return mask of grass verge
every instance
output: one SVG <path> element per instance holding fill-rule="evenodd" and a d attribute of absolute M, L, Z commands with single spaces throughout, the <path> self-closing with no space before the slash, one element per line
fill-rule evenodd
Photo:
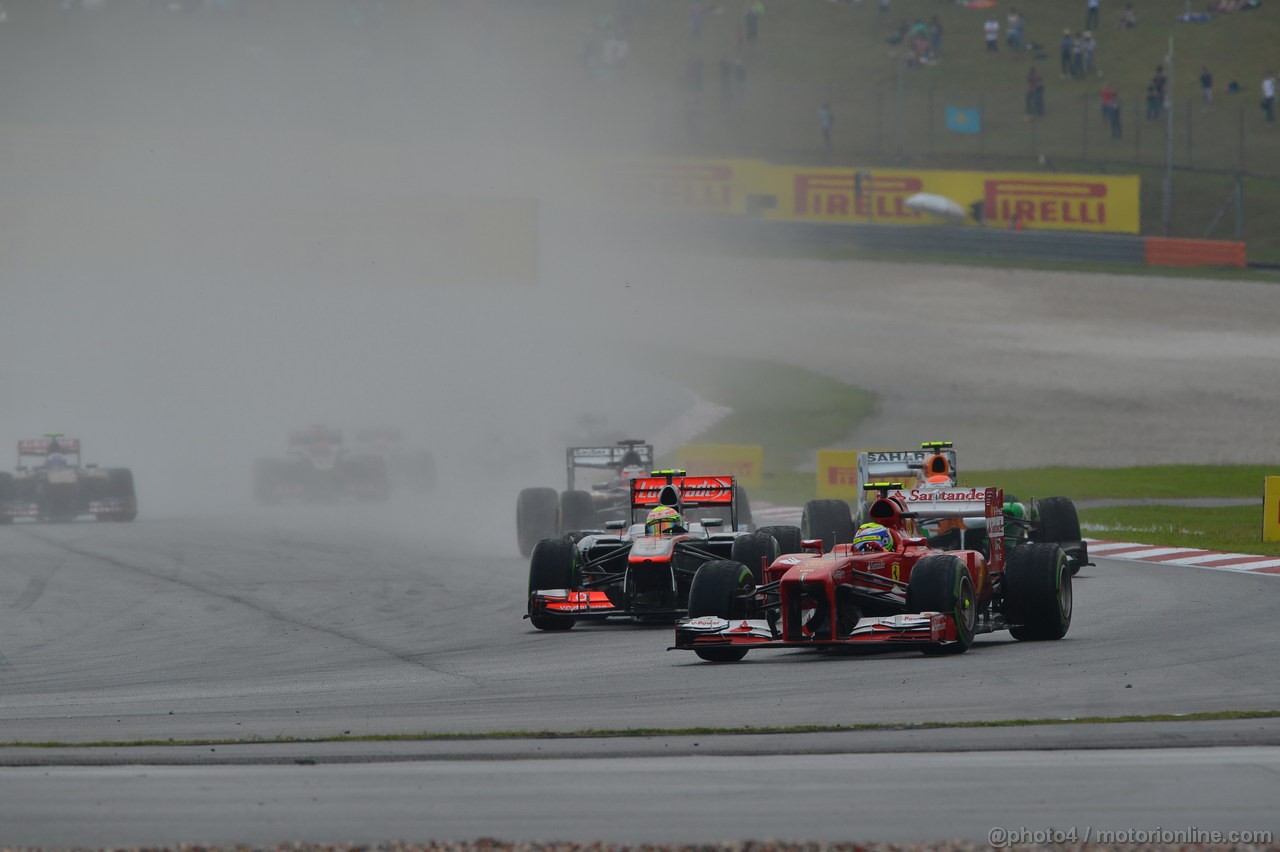
<path fill-rule="evenodd" d="M 1107 498 L 1140 499 L 1231 498 L 1261 498 L 1264 476 L 1280 473 L 1277 466 L 1255 465 L 1169 465 L 1120 468 L 1094 468 L 1050 467 L 993 471 L 966 471 L 961 466 L 960 483 L 969 486 L 998 486 L 1023 498 L 1065 495 L 1076 501 Z M 959 447 L 961 465 L 964 451 Z"/>
<path fill-rule="evenodd" d="M 1280 710 L 1224 711 L 1178 714 L 1166 713 L 1114 716 L 962 721 L 931 721 L 919 723 L 869 723 L 818 725 L 668 728 L 588 729 L 566 732 L 538 731 L 509 731 L 486 733 L 421 733 L 303 737 L 168 740 L 119 740 L 76 743 L 57 741 L 24 742 L 18 741 L 0 744 L 0 748 L 46 748 L 50 749 L 124 747 L 192 746 L 346 742 L 479 741 L 521 739 L 539 739 L 543 740 L 593 738 L 707 735 L 764 735 L 798 733 L 825 733 L 946 729 L 1009 728 L 1057 725 L 1090 725 L 1115 723 L 1212 721 L 1280 718 Z"/>

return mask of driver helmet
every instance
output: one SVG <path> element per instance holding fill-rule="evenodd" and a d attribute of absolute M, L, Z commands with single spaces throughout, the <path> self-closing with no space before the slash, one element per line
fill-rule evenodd
<path fill-rule="evenodd" d="M 892 531 L 882 525 L 874 523 L 867 523 L 858 528 L 852 543 L 854 550 L 864 552 L 871 552 L 888 551 L 894 549 L 894 539 Z"/>
<path fill-rule="evenodd" d="M 683 517 L 673 508 L 668 506 L 661 506 L 654 509 L 648 514 L 645 525 L 646 533 L 651 535 L 672 533 L 678 527 L 684 527 Z"/>
<path fill-rule="evenodd" d="M 929 484 L 947 485 L 951 483 L 952 473 L 950 465 L 945 455 L 938 453 L 926 459 L 921 469 L 925 482 Z"/>
<path fill-rule="evenodd" d="M 65 456 L 59 453 L 52 453 L 47 458 L 46 464 L 51 467 L 61 467 L 67 465 L 67 461 Z"/>

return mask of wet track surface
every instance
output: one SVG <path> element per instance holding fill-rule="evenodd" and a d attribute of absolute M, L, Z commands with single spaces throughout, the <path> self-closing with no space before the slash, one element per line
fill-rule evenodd
<path fill-rule="evenodd" d="M 511 508 L 518 485 L 555 482 L 556 457 L 536 479 L 493 487 L 482 470 L 430 497 L 373 506 L 170 506 L 140 477 L 142 513 L 136 524 L 15 525 L 0 530 L 0 738 L 7 743 L 234 740 L 404 734 L 915 723 L 1266 710 L 1280 708 L 1275 578 L 1098 559 L 1076 578 L 1074 624 L 1064 642 L 1019 644 L 1003 633 L 980 637 L 971 652 L 951 659 L 899 652 L 842 656 L 789 651 L 754 652 L 740 665 L 714 666 L 668 648 L 671 630 L 625 624 L 583 625 L 567 634 L 539 634 L 523 620 L 527 564 L 515 551 Z M 1189 721 L 1134 739 L 1165 756 L 1137 758 L 1041 751 L 1047 734 L 1035 727 L 973 732 L 980 751 L 954 758 L 963 729 L 900 747 L 926 754 L 876 763 L 854 742 L 816 755 L 798 738 L 771 750 L 720 739 L 714 764 L 684 740 L 501 741 L 503 751 L 462 745 L 469 780 L 422 743 L 344 743 L 342 765 L 326 762 L 332 745 L 283 756 L 318 765 L 280 768 L 278 745 L 208 746 L 163 757 L 236 766 L 80 768 L 74 751 L 10 748 L 0 787 L 16 842 L 52 844 L 414 837 L 479 836 L 705 840 L 753 836 L 846 837 L 859 825 L 886 840 L 962 835 L 981 840 L 980 825 L 1111 818 L 1191 822 L 1203 813 L 1241 828 L 1274 827 L 1274 754 L 1261 748 L 1213 749 L 1275 745 L 1275 723 L 1245 724 L 1223 742 Z M 712 316 L 731 297 L 762 324 L 749 334 L 708 336 L 702 343 L 719 356 L 776 358 L 868 387 L 880 394 L 877 414 L 848 444 L 902 443 L 904 423 L 921 425 L 907 440 L 956 439 L 967 467 L 1074 464 L 1260 461 L 1272 453 L 1264 436 L 1280 408 L 1275 376 L 1280 292 L 1266 285 L 854 264 L 680 261 L 627 271 L 627 278 L 678 295 L 688 314 Z M 853 778 L 890 779 L 858 791 L 881 809 L 855 823 L 834 806 L 808 822 L 806 798 Z M 1104 736 L 1071 726 L 1048 738 L 1056 749 L 1128 746 L 1121 726 Z M 916 308 L 927 303 L 951 318 L 953 334 L 917 338 Z M 79 762 L 145 764 L 153 751 L 112 748 Z M 645 328 L 646 345 L 690 345 L 683 328 Z M 799 817 L 742 822 L 741 814 L 766 812 L 778 798 Z M 449 805 L 401 820 L 424 796 Z M 683 289 L 702 272 L 725 285 Z M 609 287 L 612 275 L 586 268 L 592 286 Z M 613 820 L 575 820 L 588 804 Z M 1120 779 L 1114 789 L 1094 783 L 1101 773 Z M 608 809 L 625 795 L 638 805 Z M 1190 803 L 1175 814 L 1158 803 Z M 909 818 L 932 809 L 938 821 Z"/>
<path fill-rule="evenodd" d="M 2 583 L 9 608 L 3 667 L 5 740 L 35 742 L 473 732 L 918 722 L 1269 709 L 1280 705 L 1280 685 L 1272 676 L 1280 638 L 1269 626 L 1277 580 L 1101 560 L 1075 578 L 1076 619 L 1066 641 L 1021 644 L 1000 633 L 980 637 L 971 652 L 958 658 L 927 658 L 915 653 L 839 656 L 790 651 L 754 652 L 741 665 L 711 666 L 684 652 L 668 651 L 670 629 L 618 623 L 582 625 L 567 634 L 540 634 L 522 620 L 525 562 L 496 543 L 492 553 L 415 538 L 387 514 L 325 507 L 320 511 L 143 520 L 133 525 L 18 526 L 4 531 L 10 554 Z"/>

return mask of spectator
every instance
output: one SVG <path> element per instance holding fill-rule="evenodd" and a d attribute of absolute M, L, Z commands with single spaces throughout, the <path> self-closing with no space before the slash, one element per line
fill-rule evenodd
<path fill-rule="evenodd" d="M 1202 70 L 1199 77 L 1205 109 L 1211 108 L 1213 99 L 1213 77 L 1207 66 L 1202 66 Z"/>
<path fill-rule="evenodd" d="M 1159 118 L 1162 110 L 1162 101 L 1158 93 L 1154 84 L 1149 84 L 1146 91 L 1146 119 L 1150 121 Z"/>
<path fill-rule="evenodd" d="M 817 112 L 819 118 L 820 128 L 826 149 L 829 151 L 832 145 L 831 140 L 831 132 L 834 121 L 834 116 L 830 106 L 829 102 L 824 102 Z"/>
<path fill-rule="evenodd" d="M 1275 112 L 1276 82 L 1274 72 L 1267 72 L 1264 76 L 1261 84 L 1262 96 L 1262 100 L 1260 106 L 1266 117 L 1267 123 L 1274 123 L 1275 119 Z"/>
<path fill-rule="evenodd" d="M 1132 2 L 1126 2 L 1125 7 L 1121 15 L 1120 22 L 1121 29 L 1129 29 L 1137 27 L 1137 15 Z"/>
<path fill-rule="evenodd" d="M 1095 40 L 1091 31 L 1085 31 L 1082 35 L 1082 46 L 1084 73 L 1096 72 L 1101 77 L 1101 72 L 1097 71 L 1095 59 L 1097 45 Z"/>
<path fill-rule="evenodd" d="M 1161 113 L 1163 111 L 1165 96 L 1165 92 L 1168 80 L 1161 64 L 1155 67 L 1155 73 L 1152 80 L 1152 84 L 1155 88 L 1160 101 Z"/>
<path fill-rule="evenodd" d="M 1043 97 L 1044 89 L 1043 79 L 1036 67 L 1032 66 L 1027 75 L 1027 86 L 1025 111 L 1028 116 L 1040 117 L 1044 115 L 1044 101 Z"/>
<path fill-rule="evenodd" d="M 1100 11 L 1100 7 L 1099 0 L 1087 0 L 1087 9 L 1086 20 L 1084 30 L 1094 30 L 1098 28 Z"/>
<path fill-rule="evenodd" d="M 1242 88 L 1237 80 L 1232 80 L 1226 85 L 1225 91 L 1229 94 L 1238 94 L 1241 92 Z"/>
<path fill-rule="evenodd" d="M 1101 114 L 1104 127 L 1109 127 L 1111 123 L 1111 112 L 1117 96 L 1117 90 L 1108 82 L 1104 82 L 1100 90 L 1100 102 Z"/>
<path fill-rule="evenodd" d="M 707 7 L 702 0 L 694 0 L 690 9 L 690 20 L 689 24 L 691 33 L 694 38 L 700 38 L 703 28 Z"/>
<path fill-rule="evenodd" d="M 1121 112 L 1121 97 L 1119 93 L 1115 91 L 1110 110 L 1110 129 L 1112 138 L 1118 140 L 1122 138 Z"/>
<path fill-rule="evenodd" d="M 998 42 L 1000 25 L 998 19 L 993 17 L 987 20 L 984 25 L 984 30 L 986 49 L 992 52 L 998 51 Z"/>
<path fill-rule="evenodd" d="M 1070 29 L 1064 29 L 1060 49 L 1060 77 L 1065 78 L 1071 75 L 1072 71 L 1072 60 L 1074 40 Z"/>
<path fill-rule="evenodd" d="M 1082 32 L 1075 36 L 1072 43 L 1071 74 L 1072 78 L 1079 78 L 1084 76 L 1084 64 L 1085 38 Z"/>
<path fill-rule="evenodd" d="M 746 41 L 753 44 L 757 41 L 760 18 L 762 17 L 764 9 L 763 3 L 759 0 L 755 0 L 746 4 L 743 15 L 743 21 Z"/>
<path fill-rule="evenodd" d="M 1021 52 L 1024 23 L 1022 17 L 1016 8 L 1011 7 L 1007 16 L 1006 31 L 1007 43 L 1011 50 L 1016 53 Z"/>

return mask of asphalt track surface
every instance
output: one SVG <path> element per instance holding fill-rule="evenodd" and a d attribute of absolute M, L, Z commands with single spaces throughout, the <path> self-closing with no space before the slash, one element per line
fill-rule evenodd
<path fill-rule="evenodd" d="M 1101 560 L 1076 578 L 1074 625 L 1061 643 L 1019 643 L 997 633 L 955 659 L 895 653 L 850 657 L 791 652 L 752 653 L 742 664 L 717 667 L 669 650 L 670 630 L 613 623 L 542 635 L 523 622 L 526 564 L 515 553 L 506 496 L 485 508 L 453 494 L 377 507 L 214 508 L 190 513 L 149 506 L 136 524 L 17 525 L 3 530 L 0 738 L 9 743 L 198 740 L 601 729 L 883 724 L 1277 709 L 1276 579 Z M 401 762 L 274 767 L 269 745 L 235 747 L 246 765 L 146 768 L 23 765 L 0 771 L 6 841 L 48 845 L 450 835 L 645 840 L 759 836 L 980 839 L 987 825 L 1075 824 L 1109 817 L 1114 827 L 1193 824 L 1245 829 L 1277 827 L 1275 724 L 1252 723 L 1224 743 L 1205 736 L 1202 723 L 1171 723 L 1149 752 L 1034 752 L 1041 728 L 1012 728 L 987 750 L 954 755 L 971 732 L 955 728 L 914 755 L 871 758 L 862 750 L 802 756 L 731 747 L 714 758 L 639 756 L 626 746 L 598 761 L 573 761 L 572 741 L 528 740 L 495 759 Z M 881 438 L 898 412 L 893 442 L 940 436 L 965 441 L 970 466 L 1029 463 L 1053 449 L 1062 464 L 1256 460 L 1271 451 L 1260 439 L 1276 417 L 1279 290 L 1262 284 L 1036 274 L 861 264 L 763 264 L 740 267 L 760 333 L 741 336 L 721 354 L 759 354 L 808 366 L 880 391 L 881 409 L 858 440 Z M 818 807 L 843 778 L 882 809 L 851 827 L 848 811 Z M 929 300 L 956 320 L 913 343 L 902 312 Z M 449 804 L 415 825 L 390 818 L 397 796 Z M 688 298 L 691 314 L 716 303 L 726 291 L 709 289 Z M 375 759 L 385 743 L 350 745 L 352 760 Z M 10 763 L 40 762 L 40 751 L 4 748 Z M 1097 328 L 1076 315 L 1080 299 L 1095 301 Z M 1097 745 L 1071 725 L 1058 745 Z M 920 420 L 934 393 L 949 416 Z M 618 821 L 582 817 L 597 804 Z M 783 299 L 776 284 L 784 270 L 794 286 Z M 874 344 L 904 341 L 897 355 Z M 916 819 L 933 805 L 939 820 Z M 681 337 L 660 329 L 656 343 Z"/>

